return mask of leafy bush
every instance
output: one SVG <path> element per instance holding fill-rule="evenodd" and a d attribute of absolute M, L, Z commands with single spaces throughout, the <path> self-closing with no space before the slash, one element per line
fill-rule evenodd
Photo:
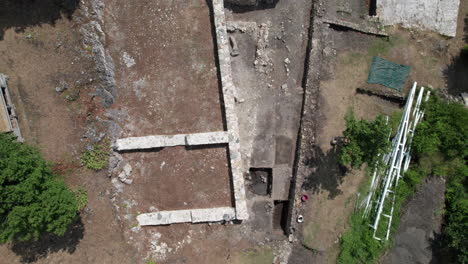
<path fill-rule="evenodd" d="M 412 144 L 414 151 L 417 156 L 432 154 L 439 152 L 448 160 L 458 157 L 466 157 L 468 153 L 468 116 L 467 109 L 459 104 L 442 101 L 438 96 L 431 96 L 431 99 L 424 106 L 426 118 L 418 125 Z"/>
<path fill-rule="evenodd" d="M 373 231 L 369 227 L 367 222 L 362 217 L 361 213 L 357 212 L 352 215 L 350 219 L 350 226 L 341 239 L 341 251 L 337 261 L 338 264 L 368 263 L 375 261 L 380 254 L 384 245 L 373 238 Z"/>
<path fill-rule="evenodd" d="M 446 193 L 446 212 L 445 223 L 443 231 L 448 249 L 453 253 L 455 259 L 460 263 L 468 263 L 468 196 L 467 192 L 468 182 L 468 167 L 465 162 L 459 161 L 455 162 L 459 164 L 454 165 L 452 172 L 448 178 Z"/>
<path fill-rule="evenodd" d="M 108 162 L 108 158 L 109 154 L 105 145 L 95 145 L 92 150 L 87 150 L 83 153 L 81 157 L 81 161 L 87 168 L 95 170 L 100 170 L 106 167 L 106 166 Z"/>
<path fill-rule="evenodd" d="M 77 201 L 77 206 L 79 211 L 80 211 L 87 207 L 88 201 L 87 191 L 85 189 L 79 188 L 79 189 L 75 191 L 75 193 Z"/>
<path fill-rule="evenodd" d="M 461 105 L 442 101 L 438 96 L 432 96 L 430 100 L 423 106 L 425 110 L 425 118 L 418 126 L 412 142 L 413 153 L 416 161 L 404 175 L 397 188 L 393 219 L 391 230 L 393 232 L 397 229 L 403 204 L 415 191 L 417 187 L 427 175 L 443 176 L 447 177 L 446 204 L 445 223 L 443 229 L 444 243 L 447 247 L 446 251 L 451 252 L 454 256 L 455 261 L 459 263 L 468 263 L 468 203 L 467 189 L 468 185 L 468 168 L 466 164 L 468 148 L 467 144 L 468 134 L 468 110 Z M 367 226 L 368 222 L 362 220 L 361 214 L 358 210 L 350 219 L 350 226 L 341 239 L 341 252 L 338 258 L 338 263 L 371 263 L 375 261 L 385 248 L 385 245 L 372 238 L 372 230 Z M 372 160 L 364 157 L 363 152 L 371 146 L 358 143 L 371 137 L 371 131 L 383 126 L 382 123 L 372 125 L 356 121 L 353 116 L 346 118 L 347 126 L 346 137 L 350 140 L 350 144 L 346 145 L 339 162 L 345 162 L 360 166 L 364 162 L 372 162 Z M 390 119 L 397 119 L 397 114 Z M 351 145 L 353 138 L 356 143 Z M 385 130 L 381 127 L 379 131 Z"/>
<path fill-rule="evenodd" d="M 0 134 L 0 243 L 4 243 L 14 239 L 21 241 L 36 239 L 43 233 L 53 233 L 57 235 L 63 235 L 69 225 L 77 218 L 78 205 L 75 194 L 60 180 L 53 173 L 50 164 L 43 159 L 37 149 L 22 143 L 16 142 L 13 136 L 9 134 Z"/>
<path fill-rule="evenodd" d="M 386 124 L 385 117 L 380 115 L 374 121 L 358 120 L 357 121 L 352 111 L 345 117 L 346 123 L 346 130 L 344 131 L 344 135 L 346 144 L 341 148 L 338 159 L 340 164 L 347 166 L 351 165 L 354 168 L 360 168 L 363 163 L 367 163 L 373 167 L 380 160 L 378 155 L 385 152 L 389 148 L 390 144 L 388 138 L 390 131 L 390 126 Z"/>

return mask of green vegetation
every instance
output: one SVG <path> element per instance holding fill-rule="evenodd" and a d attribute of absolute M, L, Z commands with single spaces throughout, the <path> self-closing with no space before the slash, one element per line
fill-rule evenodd
<path fill-rule="evenodd" d="M 352 111 L 345 116 L 346 124 L 346 129 L 344 132 L 344 136 L 346 144 L 341 148 L 338 159 L 340 164 L 346 166 L 350 166 L 353 168 L 360 168 L 363 163 L 367 163 L 371 166 L 377 165 L 376 164 L 379 159 L 378 155 L 385 152 L 390 145 L 389 141 L 387 139 L 390 132 L 390 126 L 386 124 L 385 116 L 378 116 L 374 121 L 358 120 L 357 121 Z"/>
<path fill-rule="evenodd" d="M 16 142 L 13 136 L 9 134 L 0 134 L 0 244 L 13 240 L 25 241 L 38 238 L 43 233 L 53 233 L 57 235 L 63 235 L 70 224 L 76 220 L 80 205 L 74 192 L 69 189 L 63 181 L 58 179 L 52 171 L 50 164 L 44 160 L 37 149 L 22 143 Z"/>
<path fill-rule="evenodd" d="M 95 144 L 92 150 L 87 150 L 83 153 L 81 157 L 81 161 L 87 168 L 95 170 L 100 170 L 106 167 L 106 166 L 108 162 L 108 157 L 109 155 L 106 144 Z"/>
<path fill-rule="evenodd" d="M 454 256 L 453 262 L 468 263 L 468 235 L 466 231 L 468 227 L 468 204 L 467 185 L 468 168 L 466 164 L 467 153 L 468 123 L 468 110 L 461 105 L 442 101 L 438 96 L 432 96 L 429 102 L 424 105 L 425 113 L 425 118 L 418 126 L 412 144 L 414 162 L 410 168 L 404 175 L 397 188 L 393 219 L 391 230 L 392 234 L 398 226 L 401 212 L 401 208 L 404 203 L 415 191 L 417 187 L 428 175 L 441 176 L 447 177 L 445 220 L 443 231 L 443 244 L 447 247 L 445 251 Z M 384 244 L 372 238 L 372 229 L 368 228 L 369 220 L 362 217 L 362 212 L 358 211 L 349 218 L 349 226 L 341 240 L 341 252 L 338 258 L 338 263 L 373 263 L 391 243 Z M 357 140 L 365 140 L 364 136 Z M 395 117 L 390 119 L 397 119 L 395 113 Z M 353 125 L 354 121 L 348 123 Z"/>
<path fill-rule="evenodd" d="M 428 175 L 443 176 L 447 178 L 446 191 L 445 198 L 446 198 L 445 221 L 443 229 L 443 235 L 445 250 L 454 257 L 454 261 L 461 263 L 468 263 L 468 234 L 466 231 L 468 228 L 468 196 L 467 192 L 468 184 L 468 168 L 466 161 L 468 154 L 468 110 L 461 105 L 453 103 L 446 102 L 435 96 L 432 96 L 430 102 L 425 106 L 426 112 L 426 119 L 419 125 L 414 138 L 413 145 L 417 162 L 415 165 L 421 172 Z"/>
<path fill-rule="evenodd" d="M 350 225 L 348 229 L 341 238 L 341 251 L 337 261 L 338 264 L 365 263 L 372 263 L 380 254 L 383 248 L 383 244 L 374 239 L 372 229 L 369 228 L 367 219 L 363 219 L 362 214 L 358 212 L 352 215 L 349 221 Z"/>
<path fill-rule="evenodd" d="M 253 251 L 247 251 L 236 257 L 234 263 L 245 264 L 269 264 L 273 263 L 274 257 L 274 255 L 271 249 L 265 248 L 266 249 L 261 249 Z"/>
<path fill-rule="evenodd" d="M 321 225 L 320 222 L 316 222 L 310 221 L 305 227 L 303 233 L 304 231 L 304 235 L 303 244 L 308 248 L 313 248 L 314 240 L 315 242 L 315 237 L 319 230 Z"/>
<path fill-rule="evenodd" d="M 77 206 L 79 211 L 80 211 L 87 207 L 88 201 L 87 191 L 84 189 L 80 188 L 76 190 L 75 193 L 77 201 Z"/>

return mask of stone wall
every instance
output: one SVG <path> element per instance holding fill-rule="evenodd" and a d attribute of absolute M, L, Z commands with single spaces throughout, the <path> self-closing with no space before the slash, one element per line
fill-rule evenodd
<path fill-rule="evenodd" d="M 460 0 L 378 0 L 377 5 L 377 15 L 384 25 L 391 25 L 400 24 L 404 27 L 410 28 L 412 27 L 431 30 L 438 32 L 443 35 L 455 37 L 456 33 L 458 13 Z"/>

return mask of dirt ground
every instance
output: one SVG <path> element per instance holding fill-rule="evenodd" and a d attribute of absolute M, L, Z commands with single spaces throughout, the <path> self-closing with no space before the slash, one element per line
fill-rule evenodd
<path fill-rule="evenodd" d="M 215 51 L 211 27 L 210 12 L 207 2 L 202 0 L 187 2 L 182 0 L 172 1 L 156 1 L 150 4 L 130 4 L 124 1 L 107 0 L 105 12 L 105 30 L 108 36 L 108 49 L 116 66 L 116 80 L 119 86 L 116 103 L 111 107 L 125 114 L 124 119 L 120 122 L 123 130 L 122 136 L 143 136 L 153 134 L 173 134 L 218 131 L 223 130 L 223 122 L 215 59 Z"/>
<path fill-rule="evenodd" d="M 418 81 L 419 85 L 441 89 L 449 88 L 449 92 L 456 96 L 460 92 L 450 88 L 450 75 L 452 62 L 457 59 L 460 50 L 465 44 L 466 1 L 462 1 L 459 19 L 458 34 L 456 38 L 449 39 L 430 32 L 419 32 L 392 27 L 386 29 L 389 34 L 389 40 L 341 28 L 333 29 L 321 23 L 319 27 L 323 47 L 320 71 L 319 113 L 317 119 L 318 125 L 315 152 L 319 154 L 317 159 L 311 160 L 307 166 L 318 167 L 307 177 L 303 187 L 303 193 L 308 194 L 310 198 L 302 207 L 305 219 L 302 225 L 302 242 L 306 247 L 314 250 L 313 254 L 298 250 L 298 255 L 309 255 L 317 263 L 335 263 L 339 250 L 339 238 L 346 228 L 348 217 L 353 210 L 360 186 L 365 178 L 365 173 L 360 171 L 344 172 L 336 163 L 336 152 L 330 144 L 332 137 L 341 136 L 345 126 L 344 116 L 351 108 L 358 118 L 373 119 L 377 114 L 389 115 L 399 108 L 399 104 L 376 97 L 357 93 L 356 88 L 369 86 L 366 81 L 372 56 L 379 56 L 398 63 L 410 65 L 412 69 L 404 90 L 409 89 L 413 81 Z"/>
<path fill-rule="evenodd" d="M 381 263 L 439 263 L 443 263 L 436 255 L 438 245 L 441 231 L 441 226 L 443 219 L 443 213 L 445 201 L 445 179 L 433 177 L 428 179 L 421 185 L 405 207 L 404 212 L 401 218 L 399 227 L 395 236 L 393 246 L 382 259 Z"/>
<path fill-rule="evenodd" d="M 93 64 L 94 51 L 84 44 L 78 31 L 82 23 L 89 23 L 88 18 L 80 16 L 81 8 L 76 1 L 64 1 L 65 5 L 58 5 L 55 0 L 29 1 L 4 0 L 0 2 L 0 71 L 10 76 L 9 88 L 18 112 L 21 130 L 27 142 L 39 147 L 46 158 L 56 163 L 55 168 L 72 188 L 84 187 L 88 193 L 88 206 L 64 238 L 45 236 L 35 243 L 12 243 L 0 246 L 0 263 L 145 263 L 151 259 L 159 263 L 263 263 L 267 264 L 287 258 L 291 245 L 271 220 L 271 203 L 265 199 L 250 204 L 255 212 L 250 220 L 240 224 L 185 224 L 139 228 L 135 218 L 137 214 L 149 211 L 232 205 L 231 187 L 225 146 L 186 149 L 179 147 L 147 152 L 122 153 L 124 163 L 128 162 L 133 168 L 131 185 L 123 185 L 108 178 L 105 172 L 95 173 L 80 166 L 79 155 L 91 142 L 82 136 L 93 127 L 109 137 L 119 137 L 216 131 L 225 129 L 208 1 L 135 1 L 103 0 L 103 33 L 106 37 L 106 48 L 114 62 L 116 86 L 115 102 L 110 109 L 102 109 L 94 92 L 99 83 Z M 452 40 L 430 33 L 388 27 L 390 41 L 357 32 L 329 28 L 325 23 L 314 29 L 321 32 L 323 39 L 320 66 L 320 93 L 318 98 L 316 152 L 320 154 L 318 159 L 309 161 L 309 166 L 319 168 L 308 176 L 301 192 L 310 196 L 308 202 L 302 205 L 305 221 L 299 227 L 300 246 L 293 248 L 290 263 L 334 263 L 339 251 L 339 239 L 346 227 L 347 218 L 353 210 L 357 192 L 365 176 L 360 170 L 345 174 L 336 164 L 336 153 L 329 143 L 332 138 L 341 135 L 345 125 L 343 118 L 351 106 L 358 117 L 370 119 L 379 114 L 391 114 L 400 105 L 379 98 L 356 93 L 356 88 L 364 86 L 372 56 L 379 55 L 387 59 L 413 67 L 406 89 L 414 79 L 422 85 L 440 88 L 447 86 L 450 93 L 456 95 L 465 84 L 456 60 L 460 49 L 467 41 L 467 1 L 462 1 L 458 36 Z M 311 11 L 297 3 L 288 6 L 281 0 L 275 9 L 266 8 L 248 12 L 233 9 L 227 13 L 229 19 L 273 23 L 270 40 L 273 62 L 272 73 L 259 79 L 249 72 L 245 79 L 237 78 L 235 84 L 248 86 L 242 95 L 246 101 L 245 118 L 254 115 L 248 111 L 260 102 L 271 107 L 258 114 L 258 121 L 268 127 L 271 113 L 277 111 L 274 96 L 299 95 L 295 89 L 303 84 L 307 28 L 303 22 Z M 250 49 L 247 62 L 238 56 L 233 65 L 254 68 L 251 60 L 256 56 Z M 256 45 L 251 39 L 239 37 L 241 49 Z M 283 126 L 276 130 L 295 140 L 291 127 Z M 99 128 L 98 119 L 115 125 L 108 131 Z M 250 101 L 249 94 L 256 89 L 259 82 L 264 90 Z M 399 248 L 405 248 L 404 233 L 398 234 L 400 240 Z M 455 83 L 446 76 L 460 76 Z M 56 87 L 68 86 L 63 92 L 57 92 Z"/>
<path fill-rule="evenodd" d="M 72 188 L 85 188 L 88 193 L 88 206 L 64 237 L 44 236 L 39 241 L 31 243 L 12 243 L 0 246 L 1 264 L 30 262 L 39 263 L 133 263 L 133 253 L 121 234 L 121 230 L 106 194 L 109 190 L 108 179 L 101 173 L 92 172 L 79 166 L 79 157 L 86 143 L 82 137 L 86 130 L 86 126 L 92 121 L 88 116 L 96 110 L 94 100 L 88 93 L 94 89 L 95 74 L 91 71 L 94 67 L 87 50 L 83 47 L 80 34 L 75 30 L 80 26 L 75 21 L 67 18 L 74 10 L 63 13 L 63 7 L 55 4 L 51 1 L 37 1 L 31 7 L 20 1 L 1 1 L 0 6 L 0 71 L 10 77 L 9 88 L 18 113 L 20 127 L 27 143 L 37 146 L 47 159 L 55 163 L 55 168 Z M 65 82 L 69 88 L 61 93 L 56 92 L 55 88 Z"/>

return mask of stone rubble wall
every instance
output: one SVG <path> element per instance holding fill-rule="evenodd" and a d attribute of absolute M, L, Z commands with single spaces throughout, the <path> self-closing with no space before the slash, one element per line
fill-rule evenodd
<path fill-rule="evenodd" d="M 229 135 L 229 148 L 232 178 L 234 193 L 234 197 L 236 216 L 237 220 L 245 220 L 249 217 L 246 200 L 244 179 L 243 172 L 243 165 L 240 150 L 238 120 L 236 112 L 236 88 L 233 83 L 231 65 L 230 51 L 223 0 L 213 0 L 213 9 L 218 53 L 219 67 L 221 78 L 223 97 L 227 124 L 227 128 Z"/>
<path fill-rule="evenodd" d="M 229 207 L 217 207 L 219 208 L 199 209 L 179 210 L 167 211 L 163 211 L 152 213 L 141 214 L 137 216 L 137 219 L 140 225 L 140 226 L 157 225 L 166 225 L 178 223 L 196 223 L 211 222 L 230 221 L 236 219 L 236 212 L 235 208 Z"/>
<path fill-rule="evenodd" d="M 384 25 L 389 25 L 402 24 L 403 27 L 409 28 L 414 27 L 424 29 L 433 30 L 447 36 L 455 37 L 456 33 L 458 13 L 460 0 L 378 0 L 377 5 L 377 15 Z"/>

